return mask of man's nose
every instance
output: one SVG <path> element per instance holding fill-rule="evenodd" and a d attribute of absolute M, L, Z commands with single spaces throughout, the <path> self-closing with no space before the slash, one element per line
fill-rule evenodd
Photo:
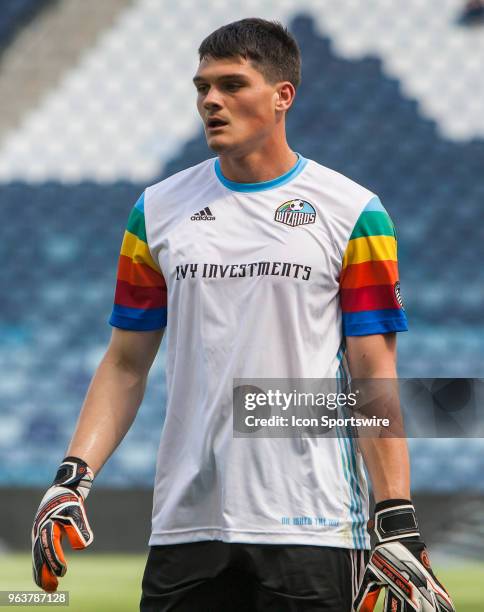
<path fill-rule="evenodd" d="M 220 108 L 222 105 L 222 99 L 220 94 L 215 87 L 211 87 L 205 97 L 203 103 L 204 108 L 208 110 L 215 107 Z"/>

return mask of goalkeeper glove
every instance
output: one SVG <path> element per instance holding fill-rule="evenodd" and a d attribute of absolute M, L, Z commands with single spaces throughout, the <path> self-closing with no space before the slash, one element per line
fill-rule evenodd
<path fill-rule="evenodd" d="M 353 608 L 355 612 L 373 612 L 381 589 L 385 588 L 384 612 L 455 612 L 455 608 L 449 595 L 432 571 L 428 554 L 425 545 L 420 536 L 414 508 L 411 502 L 407 500 L 394 499 L 378 503 L 375 508 L 374 531 L 377 541 L 368 564 L 358 593 L 354 601 Z"/>
<path fill-rule="evenodd" d="M 69 456 L 64 459 L 59 468 L 51 487 L 47 491 L 39 505 L 35 518 L 32 531 L 32 548 L 33 574 L 34 580 L 39 587 L 48 592 L 55 591 L 58 585 L 57 577 L 65 576 L 67 568 L 62 548 L 62 537 L 66 535 L 73 549 L 83 549 L 92 543 L 94 537 L 85 513 L 84 502 L 89 492 L 94 475 L 92 471 L 84 461 L 78 458 Z"/>

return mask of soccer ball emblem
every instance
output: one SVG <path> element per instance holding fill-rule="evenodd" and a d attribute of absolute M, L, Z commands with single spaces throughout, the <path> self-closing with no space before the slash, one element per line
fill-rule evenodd
<path fill-rule="evenodd" d="M 316 217 L 316 211 L 311 203 L 303 199 L 296 198 L 294 199 L 285 201 L 275 210 L 274 221 L 293 227 L 315 223 Z"/>

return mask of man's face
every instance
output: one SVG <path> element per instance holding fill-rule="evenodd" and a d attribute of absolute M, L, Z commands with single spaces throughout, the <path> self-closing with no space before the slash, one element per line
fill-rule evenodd
<path fill-rule="evenodd" d="M 208 147 L 219 153 L 236 151 L 241 153 L 248 152 L 266 139 L 273 131 L 277 121 L 275 102 L 278 96 L 276 86 L 268 83 L 260 72 L 247 60 L 241 57 L 215 59 L 208 57 L 201 61 L 193 81 L 197 90 L 197 109 L 203 121 Z"/>

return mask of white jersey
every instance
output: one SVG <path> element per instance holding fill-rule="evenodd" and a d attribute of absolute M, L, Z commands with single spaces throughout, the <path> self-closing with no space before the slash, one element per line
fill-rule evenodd
<path fill-rule="evenodd" d="M 366 527 L 368 516 L 368 492 L 360 453 L 352 438 L 270 438 L 234 437 L 232 396 L 234 378 L 336 378 L 342 375 L 345 336 L 406 330 L 406 321 L 399 294 L 394 226 L 375 195 L 346 177 L 300 155 L 297 164 L 287 173 L 272 181 L 251 184 L 235 183 L 223 177 L 217 158 L 207 160 L 147 188 L 131 211 L 120 254 L 115 302 L 110 323 L 123 329 L 150 330 L 166 326 L 166 415 L 158 453 L 150 545 L 217 539 L 229 542 L 325 545 L 352 548 L 370 548 Z"/>

